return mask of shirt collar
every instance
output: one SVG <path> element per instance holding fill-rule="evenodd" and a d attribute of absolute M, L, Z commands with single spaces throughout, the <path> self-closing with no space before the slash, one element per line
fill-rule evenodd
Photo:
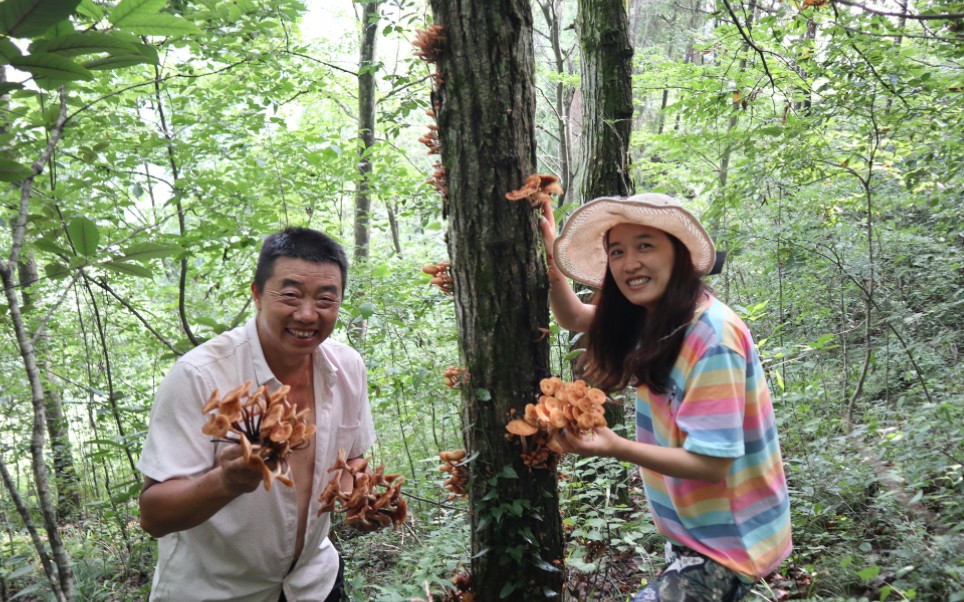
<path fill-rule="evenodd" d="M 270 383 L 278 386 L 282 384 L 270 369 L 265 358 L 258 334 L 256 321 L 257 317 L 253 316 L 245 325 L 245 330 L 249 343 L 256 382 L 256 386 L 266 385 Z M 324 341 L 313 353 L 313 364 L 316 369 L 320 369 L 324 376 L 326 383 L 334 384 L 338 376 L 338 369 L 331 359 Z"/>

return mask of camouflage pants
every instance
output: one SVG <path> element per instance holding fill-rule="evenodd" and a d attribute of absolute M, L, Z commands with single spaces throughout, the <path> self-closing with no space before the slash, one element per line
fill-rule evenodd
<path fill-rule="evenodd" d="M 636 595 L 632 602 L 735 602 L 741 599 L 751 591 L 752 585 L 740 579 L 737 573 L 694 551 L 684 547 L 667 544 L 666 551 L 667 564 L 659 574 L 657 578 Z"/>

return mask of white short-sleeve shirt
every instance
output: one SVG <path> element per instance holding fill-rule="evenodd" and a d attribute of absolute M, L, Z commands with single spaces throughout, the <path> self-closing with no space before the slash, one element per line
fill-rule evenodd
<path fill-rule="evenodd" d="M 282 589 L 290 602 L 324 600 L 333 588 L 340 560 L 328 537 L 330 514 L 318 515 L 318 497 L 332 474 L 326 471 L 335 461 L 339 448 L 345 449 L 349 458 L 363 455 L 374 444 L 375 434 L 368 401 L 366 369 L 360 355 L 347 345 L 328 339 L 313 353 L 314 389 L 317 431 L 313 486 L 302 552 L 293 567 L 298 504 L 295 490 L 275 481 L 269 493 L 262 487 L 236 498 L 207 521 L 194 528 L 162 536 L 158 542 L 158 560 L 150 599 L 154 601 L 194 601 L 277 602 Z M 197 477 L 215 467 L 220 445 L 200 431 L 207 419 L 199 411 L 216 387 L 223 394 L 249 380 L 272 391 L 282 386 L 265 362 L 254 318 L 245 325 L 222 334 L 182 356 L 159 385 L 147 437 L 137 468 L 154 481 Z"/>

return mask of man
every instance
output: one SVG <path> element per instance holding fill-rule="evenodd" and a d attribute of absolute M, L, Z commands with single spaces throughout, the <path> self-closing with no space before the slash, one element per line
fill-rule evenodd
<path fill-rule="evenodd" d="M 218 336 L 181 357 L 159 386 L 145 445 L 138 467 L 146 477 L 140 497 L 141 524 L 145 531 L 158 538 L 158 560 L 150 600 L 230 600 L 236 602 L 318 601 L 339 599 L 344 568 L 328 537 L 330 514 L 317 515 L 318 497 L 331 476 L 327 471 L 342 448 L 354 468 L 376 439 L 367 396 L 366 370 L 360 356 L 351 348 L 328 338 L 334 329 L 346 282 L 347 262 L 342 248 L 323 233 L 303 228 L 288 228 L 264 240 L 251 290 L 258 314 L 245 325 Z M 318 428 L 308 447 L 291 452 L 288 458 L 294 488 L 275 482 L 270 491 L 264 491 L 261 464 L 245 461 L 239 444 L 214 442 L 200 431 L 207 420 L 200 410 L 215 388 L 223 394 L 250 380 L 272 392 L 288 384 L 288 401 L 307 411 L 307 421 Z M 342 490 L 351 491 L 351 475 L 341 474 Z"/>

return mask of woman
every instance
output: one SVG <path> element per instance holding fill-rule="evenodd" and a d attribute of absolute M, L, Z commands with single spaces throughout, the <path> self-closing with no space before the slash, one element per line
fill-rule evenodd
<path fill-rule="evenodd" d="M 732 310 L 712 295 L 702 280 L 715 264 L 715 246 L 697 219 L 673 199 L 662 194 L 646 194 L 625 198 L 599 198 L 575 210 L 556 241 L 551 207 L 544 208 L 543 226 L 551 281 L 550 304 L 559 324 L 568 329 L 587 332 L 588 342 L 584 357 L 585 379 L 606 391 L 636 385 L 636 441 L 624 439 L 606 427 L 586 434 L 561 432 L 556 440 L 564 450 L 588 456 L 608 456 L 640 466 L 655 526 L 667 539 L 667 566 L 634 600 L 690 601 L 739 600 L 749 592 L 754 582 L 776 568 L 791 552 L 788 494 L 770 397 L 755 346 L 746 325 Z M 558 272 L 598 290 L 592 305 L 582 303 Z"/>

